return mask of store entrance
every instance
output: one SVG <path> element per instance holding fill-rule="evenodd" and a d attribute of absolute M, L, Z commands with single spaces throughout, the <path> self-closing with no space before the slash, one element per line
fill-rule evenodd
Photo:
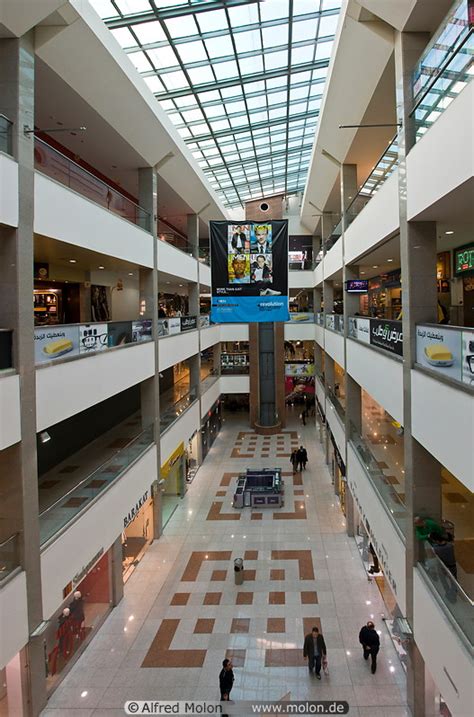
<path fill-rule="evenodd" d="M 153 542 L 154 538 L 153 499 L 150 497 L 136 514 L 132 521 L 127 525 L 122 534 L 122 560 L 123 578 L 125 584 L 141 560 L 149 545 Z"/>

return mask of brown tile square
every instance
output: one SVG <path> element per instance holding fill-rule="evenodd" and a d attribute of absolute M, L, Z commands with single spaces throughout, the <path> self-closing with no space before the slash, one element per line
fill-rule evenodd
<path fill-rule="evenodd" d="M 230 633 L 249 633 L 250 619 L 246 618 L 234 618 L 232 621 Z"/>
<path fill-rule="evenodd" d="M 399 484 L 399 480 L 394 476 L 390 475 L 386 476 L 384 476 L 384 481 L 392 485 L 397 485 Z"/>
<path fill-rule="evenodd" d="M 304 635 L 309 634 L 312 630 L 313 627 L 318 627 L 319 631 L 322 632 L 321 621 L 319 617 L 303 617 L 303 631 Z"/>
<path fill-rule="evenodd" d="M 258 551 L 256 550 L 246 550 L 244 554 L 244 560 L 257 560 L 258 558 Z"/>
<path fill-rule="evenodd" d="M 278 453 L 276 454 L 277 458 L 285 458 L 290 457 L 290 454 L 288 453 Z"/>
<path fill-rule="evenodd" d="M 90 488 L 95 489 L 99 489 L 109 482 L 103 479 L 94 479 L 89 483 L 88 482 L 87 487 Z"/>
<path fill-rule="evenodd" d="M 215 619 L 199 618 L 196 622 L 194 630 L 194 634 L 209 634 L 213 632 L 214 625 Z"/>
<path fill-rule="evenodd" d="M 294 490 L 294 495 L 297 496 L 301 496 L 305 494 L 305 493 L 304 489 L 298 489 Z"/>
<path fill-rule="evenodd" d="M 285 633 L 285 618 L 267 618 L 267 624 L 266 633 Z"/>
<path fill-rule="evenodd" d="M 190 595 L 190 593 L 175 593 L 171 601 L 170 605 L 177 606 L 182 606 L 187 605 Z"/>
<path fill-rule="evenodd" d="M 302 486 L 303 484 L 303 478 L 301 472 L 295 472 L 297 473 L 293 474 L 293 485 L 296 486 Z"/>
<path fill-rule="evenodd" d="M 317 593 L 316 591 L 302 591 L 301 594 L 301 604 L 318 604 Z"/>
<path fill-rule="evenodd" d="M 229 486 L 232 479 L 237 477 L 238 474 L 236 473 L 225 472 L 220 482 L 220 487 L 227 487 Z"/>
<path fill-rule="evenodd" d="M 376 463 L 378 467 L 382 469 L 386 469 L 390 467 L 383 461 L 377 461 Z"/>
<path fill-rule="evenodd" d="M 248 605 L 253 604 L 253 592 L 238 592 L 237 595 L 236 600 L 236 604 L 238 605 L 242 605 L 246 604 Z"/>
<path fill-rule="evenodd" d="M 232 661 L 234 667 L 243 667 L 245 663 L 246 654 L 246 650 L 238 649 L 240 650 L 233 650 L 229 649 L 226 653 L 226 658 Z"/>
<path fill-rule="evenodd" d="M 265 667 L 296 667 L 306 665 L 306 661 L 303 655 L 302 649 L 289 649 L 269 649 L 265 650 Z"/>
<path fill-rule="evenodd" d="M 79 507 L 88 501 L 89 499 L 85 497 L 83 497 L 77 496 L 79 497 L 74 497 L 70 498 L 67 502 L 63 504 L 62 508 L 74 508 Z"/>
<path fill-rule="evenodd" d="M 263 514 L 261 513 L 253 513 L 252 511 L 251 516 L 251 520 L 262 520 L 263 518 Z"/>
<path fill-rule="evenodd" d="M 270 572 L 270 580 L 284 580 L 285 578 L 285 570 L 283 569 L 271 569 Z"/>
<path fill-rule="evenodd" d="M 80 466 L 74 465 L 66 465 L 68 466 L 64 466 L 59 472 L 61 474 L 70 474 L 76 471 L 79 467 Z"/>
<path fill-rule="evenodd" d="M 216 497 L 222 497 L 226 496 L 227 492 L 227 491 L 222 490 L 218 490 L 216 493 Z"/>
<path fill-rule="evenodd" d="M 179 619 L 164 619 L 162 622 L 144 659 L 141 666 L 143 668 L 155 668 L 159 667 L 166 668 L 198 667 L 202 667 L 207 653 L 207 650 L 169 650 L 170 646 L 179 623 Z"/>
<path fill-rule="evenodd" d="M 47 480 L 42 482 L 39 486 L 40 489 L 45 489 L 47 490 L 59 484 L 60 480 Z"/>
<path fill-rule="evenodd" d="M 219 605 L 222 597 L 222 592 L 207 592 L 204 597 L 203 604 L 204 605 Z"/>
<path fill-rule="evenodd" d="M 223 581 L 225 580 L 227 575 L 227 571 L 225 570 L 214 570 L 212 573 L 211 577 L 211 581 Z"/>
<path fill-rule="evenodd" d="M 268 602 L 270 605 L 274 605 L 278 604 L 283 605 L 285 604 L 285 592 L 277 591 L 272 591 L 270 592 L 269 593 L 269 597 Z"/>
<path fill-rule="evenodd" d="M 256 570 L 254 569 L 244 569 L 244 582 L 247 581 L 255 581 L 256 577 Z"/>

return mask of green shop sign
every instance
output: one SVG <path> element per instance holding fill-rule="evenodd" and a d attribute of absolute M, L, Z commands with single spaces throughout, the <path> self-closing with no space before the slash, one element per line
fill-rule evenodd
<path fill-rule="evenodd" d="M 454 256 L 455 274 L 458 275 L 466 275 L 474 272 L 474 244 L 472 244 L 467 246 L 461 247 L 455 250 Z"/>

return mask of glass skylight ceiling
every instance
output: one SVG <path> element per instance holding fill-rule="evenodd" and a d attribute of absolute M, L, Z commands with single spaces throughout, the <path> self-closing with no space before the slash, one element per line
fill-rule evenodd
<path fill-rule="evenodd" d="M 190 0 L 89 0 L 108 26 L 163 107 L 224 204 L 234 208 L 247 200 L 282 192 L 290 194 L 304 189 L 319 112 L 341 4 L 339 0 Z"/>

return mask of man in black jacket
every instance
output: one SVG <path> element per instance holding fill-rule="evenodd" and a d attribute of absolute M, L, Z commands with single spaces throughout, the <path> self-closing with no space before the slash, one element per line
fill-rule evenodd
<path fill-rule="evenodd" d="M 380 644 L 379 636 L 375 629 L 374 623 L 370 621 L 360 629 L 359 640 L 363 648 L 363 655 L 365 660 L 367 660 L 370 654 L 371 658 L 371 671 L 373 675 L 376 671 L 376 662 Z"/>
<path fill-rule="evenodd" d="M 230 692 L 231 692 L 234 680 L 234 674 L 232 668 L 232 664 L 231 660 L 225 658 L 222 663 L 223 667 L 219 675 L 219 681 L 221 697 L 221 701 L 228 701 L 230 698 Z"/>
<path fill-rule="evenodd" d="M 304 642 L 303 653 L 304 657 L 308 659 L 308 669 L 311 674 L 314 667 L 315 669 L 317 679 L 322 679 L 320 674 L 322 658 L 327 654 L 325 642 L 323 636 L 319 632 L 318 627 L 313 627 L 311 633 L 305 636 Z"/>

